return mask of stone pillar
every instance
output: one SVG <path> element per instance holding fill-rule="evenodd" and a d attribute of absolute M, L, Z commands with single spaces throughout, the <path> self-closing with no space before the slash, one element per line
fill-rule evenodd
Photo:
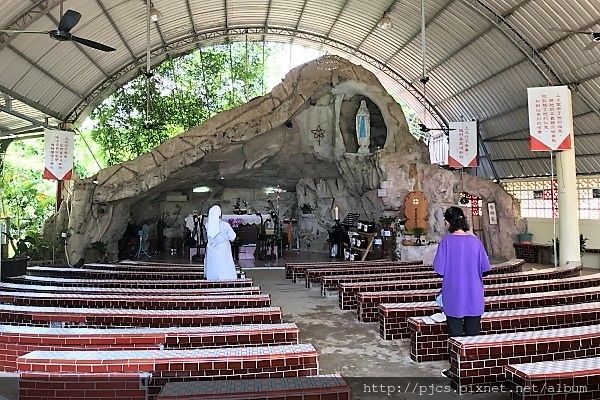
<path fill-rule="evenodd" d="M 573 130 L 571 128 L 571 137 L 572 149 L 557 153 L 556 163 L 558 190 L 559 228 L 558 236 L 559 238 L 559 254 L 560 264 L 563 265 L 569 262 L 581 262 L 579 236 L 578 191 L 576 177 L 576 167 Z"/>

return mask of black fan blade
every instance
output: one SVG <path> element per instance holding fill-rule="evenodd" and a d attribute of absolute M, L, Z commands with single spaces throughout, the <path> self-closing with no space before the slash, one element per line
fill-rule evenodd
<path fill-rule="evenodd" d="M 74 27 L 75 27 L 80 20 L 81 14 L 78 12 L 71 10 L 67 10 L 60 20 L 58 28 L 59 31 L 68 32 Z"/>
<path fill-rule="evenodd" d="M 116 50 L 116 49 L 97 42 L 79 37 L 75 36 L 71 36 L 72 41 L 76 42 L 89 47 L 99 50 L 107 52 L 111 52 Z"/>

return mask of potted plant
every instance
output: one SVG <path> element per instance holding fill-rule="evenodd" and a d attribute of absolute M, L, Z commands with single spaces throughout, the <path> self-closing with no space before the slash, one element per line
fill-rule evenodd
<path fill-rule="evenodd" d="M 418 247 L 419 246 L 422 244 L 421 240 L 421 236 L 425 233 L 425 229 L 420 227 L 415 227 L 412 231 L 416 239 L 415 243 Z"/>
<path fill-rule="evenodd" d="M 533 235 L 526 230 L 527 231 L 518 234 L 518 239 L 519 243 L 527 244 L 531 244 Z"/>
<path fill-rule="evenodd" d="M 307 204 L 309 203 L 305 203 L 300 206 L 302 207 L 300 207 L 303 214 L 312 214 L 314 210 L 312 206 L 313 205 Z"/>
<path fill-rule="evenodd" d="M 382 216 L 379 220 L 379 222 L 382 228 L 391 228 L 395 220 L 395 218 L 391 216 Z"/>

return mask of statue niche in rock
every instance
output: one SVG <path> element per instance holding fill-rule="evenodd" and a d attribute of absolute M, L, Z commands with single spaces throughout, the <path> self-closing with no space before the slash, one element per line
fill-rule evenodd
<path fill-rule="evenodd" d="M 370 144 L 370 114 L 366 104 L 366 100 L 362 100 L 358 111 L 356 117 L 356 130 L 359 147 L 358 152 L 360 154 L 369 154 L 370 152 L 369 148 Z"/>

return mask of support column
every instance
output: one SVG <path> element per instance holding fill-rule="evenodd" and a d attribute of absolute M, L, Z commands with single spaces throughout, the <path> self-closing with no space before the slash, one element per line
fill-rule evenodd
<path fill-rule="evenodd" d="M 559 228 L 558 234 L 559 238 L 559 259 L 561 265 L 571 262 L 580 262 L 581 260 L 579 237 L 580 235 L 579 227 L 578 198 L 578 191 L 576 177 L 575 151 L 573 130 L 571 128 L 571 137 L 572 149 L 557 152 L 556 163 L 558 190 Z"/>

